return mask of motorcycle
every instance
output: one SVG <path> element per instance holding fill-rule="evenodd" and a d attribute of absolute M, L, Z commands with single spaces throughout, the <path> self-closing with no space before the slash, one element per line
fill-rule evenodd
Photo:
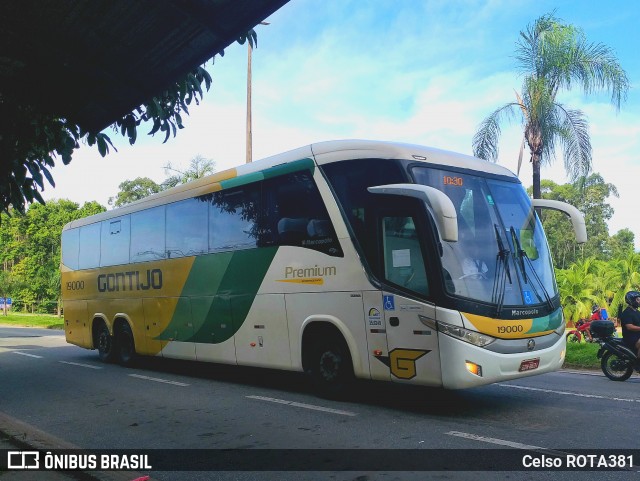
<path fill-rule="evenodd" d="M 606 377 L 614 381 L 625 381 L 633 374 L 634 370 L 640 372 L 640 360 L 635 353 L 624 344 L 622 339 L 614 336 L 615 330 L 615 326 L 613 322 L 609 321 L 591 321 L 591 332 L 594 339 L 600 346 L 597 356 L 601 361 L 601 368 Z"/>
<path fill-rule="evenodd" d="M 591 322 L 584 319 L 581 319 L 575 323 L 575 329 L 571 330 L 566 334 L 566 338 L 567 342 L 571 342 L 580 343 L 584 337 L 585 342 L 593 342 L 589 337 L 587 333 L 590 331 Z"/>

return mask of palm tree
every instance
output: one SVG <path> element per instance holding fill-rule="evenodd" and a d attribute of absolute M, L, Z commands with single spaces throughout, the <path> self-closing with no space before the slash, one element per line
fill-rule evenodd
<path fill-rule="evenodd" d="M 533 171 L 533 198 L 541 198 L 540 183 L 540 167 L 553 161 L 556 144 L 561 144 L 564 151 L 564 167 L 572 182 L 591 172 L 592 157 L 587 118 L 582 111 L 569 108 L 557 102 L 556 97 L 560 90 L 569 89 L 577 82 L 586 95 L 603 90 L 611 92 L 611 102 L 618 110 L 628 91 L 629 83 L 627 76 L 611 49 L 601 44 L 588 43 L 582 30 L 571 25 L 562 24 L 552 13 L 539 18 L 523 32 L 521 30 L 516 52 L 517 66 L 525 75 L 521 93 L 516 93 L 516 100 L 498 108 L 482 121 L 473 139 L 473 151 L 475 156 L 496 162 L 498 154 L 498 142 L 501 131 L 500 123 L 503 118 L 519 117 L 524 131 L 524 138 L 521 147 L 518 171 L 521 163 L 524 144 L 528 145 Z"/>
<path fill-rule="evenodd" d="M 574 264 L 569 269 L 557 271 L 557 279 L 558 287 L 564 314 L 566 320 L 574 323 L 580 319 L 587 317 L 591 314 L 591 307 L 597 300 L 591 287 L 593 279 L 593 274 L 586 274 L 582 266 L 578 266 Z"/>

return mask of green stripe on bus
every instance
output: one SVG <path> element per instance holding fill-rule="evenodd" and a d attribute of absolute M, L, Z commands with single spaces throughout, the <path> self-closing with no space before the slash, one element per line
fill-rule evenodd
<path fill-rule="evenodd" d="M 196 258 L 171 321 L 167 327 L 156 339 L 161 340 L 175 340 L 205 343 L 218 343 L 226 341 L 234 335 L 245 320 L 265 276 L 277 251 L 278 247 L 268 247 L 205 255 Z M 185 332 L 184 326 L 188 323 L 192 325 L 190 329 L 191 335 L 187 338 L 177 335 Z"/>
<path fill-rule="evenodd" d="M 554 330 L 559 327 L 562 321 L 562 314 L 561 307 L 554 312 L 549 315 L 538 318 L 534 318 L 530 329 L 527 333 L 535 333 L 547 331 Z"/>
<path fill-rule="evenodd" d="M 262 180 L 271 178 L 286 174 L 303 170 L 309 170 L 313 172 L 315 165 L 313 160 L 309 158 L 305 158 L 297 161 L 286 163 L 269 168 L 262 171 L 246 174 L 230 179 L 221 181 L 220 184 L 223 190 L 248 184 Z"/>

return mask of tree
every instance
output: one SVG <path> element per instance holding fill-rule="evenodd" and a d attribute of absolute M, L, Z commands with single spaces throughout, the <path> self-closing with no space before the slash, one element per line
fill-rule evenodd
<path fill-rule="evenodd" d="M 119 191 L 116 197 L 110 197 L 107 204 L 119 207 L 126 205 L 150 195 L 162 191 L 163 187 L 147 177 L 139 177 L 133 180 L 126 180 L 119 184 Z"/>
<path fill-rule="evenodd" d="M 634 252 L 634 240 L 635 236 L 633 232 L 627 228 L 624 228 L 617 232 L 617 233 L 610 237 L 608 244 L 608 250 L 611 254 L 611 258 L 616 258 L 625 257 Z"/>
<path fill-rule="evenodd" d="M 206 159 L 200 155 L 196 155 L 190 162 L 189 168 L 185 171 L 181 171 L 173 167 L 171 163 L 167 163 L 165 167 L 165 174 L 169 175 L 170 171 L 175 173 L 169 177 L 162 183 L 163 189 L 169 188 L 195 180 L 196 180 L 211 174 L 215 171 L 215 162 L 211 159 Z"/>
<path fill-rule="evenodd" d="M 608 197 L 618 197 L 618 191 L 614 185 L 605 182 L 601 175 L 596 173 L 571 184 L 559 185 L 549 180 L 542 180 L 541 185 L 541 192 L 543 198 L 563 201 L 575 206 L 585 215 L 585 221 L 588 237 L 586 244 L 577 246 L 569 218 L 562 213 L 546 210 L 542 212 L 541 217 L 551 250 L 555 265 L 560 268 L 564 268 L 581 258 L 592 257 L 605 260 L 611 259 L 611 242 L 608 229 L 607 222 L 613 216 L 614 210 L 607 202 Z"/>
<path fill-rule="evenodd" d="M 81 207 L 76 203 L 66 200 L 55 200 L 42 205 L 37 203 L 30 205 L 25 214 L 15 213 L 10 217 L 6 214 L 2 214 L 3 218 L 0 224 L 0 259 L 2 263 L 0 271 L 11 279 L 7 295 L 19 300 L 23 307 L 31 306 L 32 311 L 39 302 L 59 299 L 59 290 L 60 238 L 64 225 L 71 221 L 105 211 L 104 207 L 95 202 L 88 202 Z"/>
<path fill-rule="evenodd" d="M 45 179 L 52 187 L 56 187 L 50 170 L 55 166 L 56 160 L 61 159 L 65 165 L 71 161 L 73 152 L 82 141 L 91 146 L 96 146 L 103 158 L 113 146 L 108 135 L 102 132 L 92 132 L 86 131 L 70 119 L 38 111 L 33 105 L 25 104 L 0 93 L 0 106 L 2 110 L 0 117 L 0 186 L 0 213 L 9 213 L 12 207 L 16 213 L 25 213 L 26 204 L 36 201 L 45 204 L 39 191 L 45 189 Z M 192 102 L 199 103 L 203 96 L 202 84 L 209 90 L 212 80 L 204 66 L 195 68 L 132 111 L 115 120 L 111 127 L 114 131 L 127 137 L 131 145 L 135 144 L 138 128 L 142 123 L 151 122 L 150 136 L 161 131 L 165 136 L 164 141 L 183 127 L 181 115 L 188 112 L 188 107 Z M 247 40 L 253 47 L 257 39 L 256 32 L 252 29 L 237 40 L 241 45 Z"/>
<path fill-rule="evenodd" d="M 626 97 L 629 87 L 628 78 L 611 49 L 600 43 L 588 43 L 582 30 L 571 25 L 563 24 L 550 13 L 539 18 L 520 35 L 516 50 L 517 67 L 525 74 L 521 94 L 516 93 L 516 101 L 508 103 L 498 108 L 482 121 L 472 141 L 474 156 L 496 162 L 498 154 L 498 142 L 501 132 L 500 123 L 505 118 L 519 117 L 524 133 L 524 139 L 529 149 L 533 172 L 533 198 L 541 198 L 540 181 L 541 166 L 553 162 L 557 143 L 562 144 L 565 170 L 572 181 L 589 174 L 592 164 L 592 153 L 587 119 L 583 111 L 568 108 L 556 100 L 558 92 L 564 89 L 569 90 L 575 83 L 579 84 L 586 95 L 604 90 L 610 92 L 612 104 L 618 109 Z"/>

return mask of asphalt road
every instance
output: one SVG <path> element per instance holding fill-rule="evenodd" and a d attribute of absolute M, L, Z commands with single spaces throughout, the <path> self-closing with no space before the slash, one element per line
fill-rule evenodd
<path fill-rule="evenodd" d="M 548 470 L 470 472 L 454 470 L 416 473 L 397 471 L 398 463 L 406 459 L 389 450 L 410 450 L 406 456 L 454 457 L 453 466 L 476 466 L 479 458 L 500 467 L 501 456 L 532 457 L 580 449 L 600 455 L 638 448 L 637 428 L 640 424 L 640 379 L 637 375 L 623 383 L 612 382 L 597 373 L 560 372 L 463 391 L 449 391 L 361 381 L 347 399 L 339 401 L 319 398 L 310 390 L 301 374 L 148 358 L 132 369 L 99 362 L 97 353 L 66 344 L 61 331 L 0 327 L 0 412 L 83 449 L 166 449 L 162 454 L 179 465 L 188 453 L 179 449 L 226 450 L 230 449 L 283 451 L 241 451 L 259 457 L 246 460 L 250 465 L 264 455 L 281 456 L 273 463 L 289 470 L 309 463 L 302 471 L 151 472 L 155 479 L 302 479 L 363 480 L 423 479 L 431 477 L 442 479 L 558 479 L 628 479 L 638 476 L 638 467 L 625 471 L 556 472 Z M 394 469 L 383 472 L 370 470 L 318 471 L 341 465 L 362 467 L 376 462 Z M 326 455 L 325 463 L 314 454 L 321 448 Z M 305 449 L 298 455 L 285 450 Z M 222 455 L 225 451 L 211 451 L 208 455 Z"/>

